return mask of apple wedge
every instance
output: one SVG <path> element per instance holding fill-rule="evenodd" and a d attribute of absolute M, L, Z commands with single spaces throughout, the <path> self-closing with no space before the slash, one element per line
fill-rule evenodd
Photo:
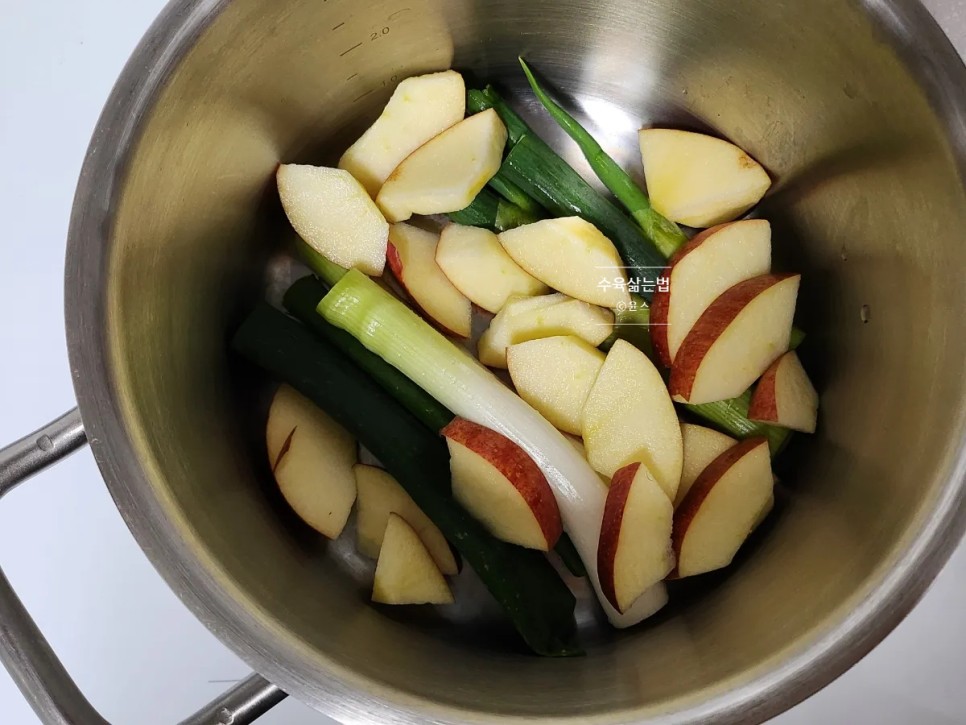
<path fill-rule="evenodd" d="M 337 538 L 343 530 L 356 497 L 356 484 L 351 470 L 357 459 L 357 445 L 352 436 L 310 401 L 288 385 L 281 385 L 276 392 L 270 407 L 266 429 L 266 445 L 270 464 L 281 493 L 294 512 L 315 530 L 331 539 Z"/>
<path fill-rule="evenodd" d="M 449 334 L 461 337 L 469 337 L 471 331 L 472 313 L 471 303 L 450 281 L 436 263 L 435 258 L 438 239 L 437 235 L 408 224 L 398 223 L 390 228 L 387 255 L 390 268 L 398 281 L 427 317 Z"/>
<path fill-rule="evenodd" d="M 454 600 L 450 589 L 442 573 L 414 529 L 399 515 L 390 513 L 375 572 L 372 596 L 372 602 L 395 605 L 412 604 L 451 604 Z"/>
<path fill-rule="evenodd" d="M 578 216 L 543 220 L 502 232 L 499 236 L 500 242 L 511 258 L 527 272 L 547 285 L 576 299 L 604 307 L 613 308 L 630 303 L 630 295 L 625 287 L 599 285 L 602 279 L 610 280 L 623 276 L 623 263 L 613 243 L 592 224 Z"/>
<path fill-rule="evenodd" d="M 609 337 L 614 328 L 614 315 L 610 310 L 573 299 L 561 294 L 553 294 L 537 297 L 511 300 L 492 321 L 479 340 L 478 351 L 480 361 L 486 365 L 499 368 L 507 368 L 506 350 L 509 346 L 531 340 L 564 335 L 574 335 L 596 347 Z"/>
<path fill-rule="evenodd" d="M 546 285 L 529 274 L 516 264 L 503 248 L 496 234 L 487 229 L 453 224 L 449 224 L 442 230 L 436 252 L 436 262 L 455 287 L 475 304 L 491 313 L 499 313 L 510 297 L 542 295 L 550 290 Z"/>
<path fill-rule="evenodd" d="M 675 500 L 675 507 L 679 506 L 695 481 L 708 465 L 722 453 L 736 444 L 736 440 L 716 430 L 695 424 L 683 423 L 681 427 L 683 447 L 683 465 L 681 479 Z M 362 494 L 360 489 L 360 502 Z"/>
<path fill-rule="evenodd" d="M 756 387 L 751 399 L 748 415 L 750 420 L 765 422 L 807 433 L 814 433 L 816 427 L 819 398 L 795 351 L 789 351 L 777 359 L 763 374 Z"/>
<path fill-rule="evenodd" d="M 462 76 L 453 70 L 411 77 L 399 83 L 379 117 L 360 138 L 347 149 L 337 165 L 350 172 L 374 199 L 390 174 L 407 156 L 440 133 L 462 120 L 465 114 L 465 86 Z"/>
<path fill-rule="evenodd" d="M 602 592 L 618 611 L 624 612 L 647 590 L 664 579 L 674 569 L 674 555 L 671 544 L 674 509 L 664 490 L 644 464 L 636 462 L 619 469 L 614 475 L 606 499 L 598 548 L 598 568 Z"/>
<path fill-rule="evenodd" d="M 582 434 L 589 464 L 600 473 L 612 477 L 616 471 L 634 462 L 643 462 L 659 483 L 670 501 L 675 499 L 681 476 L 683 461 L 683 448 L 680 424 L 674 406 L 659 372 L 647 356 L 628 342 L 619 339 L 608 353 L 584 406 Z"/>
<path fill-rule="evenodd" d="M 384 269 L 389 226 L 382 214 L 361 184 L 346 170 L 314 166 L 286 164 L 277 168 L 276 179 L 280 198 L 285 212 L 292 226 L 302 239 L 317 252 L 337 265 L 348 268 L 355 267 L 368 275 L 380 276 Z"/>
<path fill-rule="evenodd" d="M 702 473 L 695 482 L 675 514 L 672 539 L 677 561 L 676 575 L 683 578 L 722 568 L 729 564 L 742 544 L 763 516 L 773 493 L 774 480 L 768 444 L 766 438 L 751 438 L 739 443 L 718 456 Z"/>
<path fill-rule="evenodd" d="M 552 490 L 539 466 L 515 443 L 496 431 L 461 418 L 456 418 L 441 431 L 446 440 L 451 458 L 452 487 L 454 498 L 498 539 L 529 548 L 547 552 L 554 547 L 562 532 L 561 516 Z"/>
<path fill-rule="evenodd" d="M 779 275 L 769 274 L 738 283 L 719 296 L 700 317 L 681 344 L 671 370 L 669 388 L 676 400 L 698 404 L 733 398 L 741 394 L 780 356 L 788 350 L 800 279 L 799 275 Z"/>
<path fill-rule="evenodd" d="M 672 257 L 663 275 L 668 281 L 665 291 L 657 290 L 652 300 L 650 311 L 650 327 L 654 349 L 661 363 L 670 368 L 683 340 L 701 315 L 720 294 L 739 282 L 768 273 L 771 265 L 771 225 L 765 220 L 754 219 L 735 222 L 714 227 L 699 234 L 679 249 Z"/>
<path fill-rule="evenodd" d="M 399 515 L 414 529 L 430 553 L 437 566 L 444 575 L 455 575 L 459 568 L 451 548 L 444 536 L 395 479 L 387 472 L 380 468 L 363 464 L 357 464 L 353 467 L 358 494 L 356 525 L 358 550 L 363 555 L 375 558 L 379 555 L 391 513 Z"/>
<path fill-rule="evenodd" d="M 465 119 L 444 131 L 414 151 L 400 163 L 383 185 L 376 198 L 377 204 L 390 222 L 406 221 L 414 214 L 432 215 L 462 210 L 471 203 L 477 194 L 496 173 L 500 167 L 507 134 L 505 127 L 494 109 L 489 109 Z"/>
<path fill-rule="evenodd" d="M 638 134 L 648 193 L 654 209 L 672 221 L 694 227 L 704 228 L 736 219 L 760 201 L 771 185 L 771 181 L 764 169 L 743 150 L 729 142 L 703 134 L 671 129 L 644 129 Z"/>
<path fill-rule="evenodd" d="M 603 353 L 580 338 L 569 335 L 538 339 L 513 345 L 506 350 L 507 364 L 511 379 L 519 395 L 560 430 L 577 435 L 581 434 L 583 408 L 605 358 Z"/>

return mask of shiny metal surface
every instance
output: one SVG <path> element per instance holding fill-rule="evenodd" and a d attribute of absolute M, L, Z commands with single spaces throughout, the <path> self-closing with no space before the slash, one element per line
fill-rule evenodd
<path fill-rule="evenodd" d="M 210 703 L 190 717 L 182 721 L 181 725 L 243 725 L 254 721 L 288 696 L 276 686 L 270 683 L 257 674 L 253 674 Z"/>
<path fill-rule="evenodd" d="M 663 1 L 353 0 L 209 1 L 170 4 L 126 68 L 100 123 L 81 179 L 71 225 L 66 292 L 68 339 L 78 398 L 104 478 L 134 534 L 169 583 L 209 627 L 260 672 L 295 697 L 346 722 L 527 722 L 547 718 L 576 722 L 757 722 L 783 710 L 831 680 L 873 647 L 912 607 L 963 532 L 966 413 L 962 228 L 966 222 L 966 69 L 923 8 L 911 0 Z M 522 656 L 499 628 L 482 618 L 472 627 L 388 615 L 367 605 L 367 592 L 341 571 L 345 564 L 294 522 L 273 492 L 258 442 L 255 383 L 229 359 L 224 345 L 230 328 L 262 290 L 269 259 L 277 259 L 283 225 L 272 179 L 278 161 L 330 161 L 374 117 L 399 77 L 451 66 L 504 84 L 558 148 L 574 151 L 544 120 L 523 92 L 515 57 L 520 53 L 575 99 L 578 110 L 627 168 L 638 169 L 633 135 L 638 126 L 661 122 L 713 130 L 735 140 L 766 165 L 778 183 L 759 211 L 774 223 L 776 265 L 805 272 L 799 322 L 810 334 L 802 353 L 823 395 L 821 430 L 814 439 L 800 438 L 782 462 L 782 505 L 738 568 L 700 583 L 681 583 L 666 614 L 633 632 L 617 633 L 584 623 L 588 657 L 554 662 Z"/>

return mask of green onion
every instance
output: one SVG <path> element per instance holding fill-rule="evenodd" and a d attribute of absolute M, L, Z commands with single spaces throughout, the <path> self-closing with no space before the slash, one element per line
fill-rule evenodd
<path fill-rule="evenodd" d="M 498 173 L 487 182 L 492 189 L 509 202 L 539 219 L 545 216 L 544 211 L 541 206 L 521 189 L 507 180 L 503 175 Z"/>
<path fill-rule="evenodd" d="M 236 351 L 277 378 L 293 386 L 338 421 L 379 460 L 462 555 L 503 608 L 529 647 L 540 655 L 567 656 L 581 653 L 576 643 L 575 598 L 546 558 L 541 553 L 499 541 L 456 502 L 451 493 L 448 450 L 442 438 L 430 431 L 370 379 L 355 363 L 295 320 L 264 303 L 257 307 L 239 328 L 232 342 Z"/>
<path fill-rule="evenodd" d="M 705 404 L 685 404 L 684 408 L 740 438 L 763 436 L 768 439 L 770 449 L 775 455 L 781 448 L 791 433 L 788 429 L 752 421 L 747 418 L 751 397 L 750 389 L 737 398 Z"/>
<path fill-rule="evenodd" d="M 524 136 L 533 133 L 527 124 L 500 96 L 490 85 L 484 91 L 472 89 L 467 93 L 467 113 L 471 115 L 492 108 L 496 110 L 507 129 L 508 135 L 508 146 L 512 147 Z"/>
<path fill-rule="evenodd" d="M 806 337 L 806 333 L 797 327 L 793 327 L 791 331 L 789 347 L 790 350 L 796 350 L 804 341 Z"/>
<path fill-rule="evenodd" d="M 477 195 L 471 204 L 462 210 L 456 212 L 452 212 L 447 215 L 450 220 L 459 224 L 486 228 L 496 232 L 500 232 L 537 221 L 542 218 L 544 214 L 527 211 L 484 188 Z"/>
<path fill-rule="evenodd" d="M 345 274 L 347 270 L 332 262 L 322 255 L 300 238 L 299 238 L 296 244 L 299 255 L 314 273 L 329 286 L 334 285 Z"/>
<path fill-rule="evenodd" d="M 551 116 L 576 143 L 599 179 L 624 206 L 641 228 L 647 237 L 665 257 L 669 257 L 688 239 L 679 227 L 653 209 L 648 198 L 634 181 L 601 147 L 592 135 L 541 88 L 522 56 L 519 61 L 535 95 Z"/>
<path fill-rule="evenodd" d="M 632 294 L 633 309 L 615 309 L 615 327 L 613 332 L 600 346 L 604 351 L 608 351 L 618 339 L 624 339 L 653 359 L 653 347 L 649 331 L 650 313 L 649 308 L 643 300 Z"/>
<path fill-rule="evenodd" d="M 401 371 L 449 410 L 464 418 L 497 431 L 514 441 L 541 467 L 555 494 L 565 527 L 577 549 L 611 623 L 618 627 L 630 626 L 651 615 L 666 602 L 666 592 L 660 584 L 647 592 L 625 614 L 618 613 L 601 593 L 597 568 L 597 547 L 607 489 L 586 461 L 562 434 L 464 350 L 457 347 L 401 302 L 357 270 L 350 270 L 321 301 L 317 310 L 327 321 L 351 334 L 367 348 Z"/>

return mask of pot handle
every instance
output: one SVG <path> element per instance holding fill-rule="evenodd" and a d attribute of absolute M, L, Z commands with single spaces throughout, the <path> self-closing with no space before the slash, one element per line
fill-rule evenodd
<path fill-rule="evenodd" d="M 0 569 L 0 659 L 42 722 L 51 725 L 108 725 L 107 721 L 94 709 L 73 681 L 16 594 L 7 578 Z M 0 450 L 0 498 L 25 480 L 80 448 L 87 440 L 79 410 L 75 408 L 46 426 Z M 252 674 L 190 717 L 180 725 L 248 725 L 286 697 L 286 693 L 257 674 Z"/>

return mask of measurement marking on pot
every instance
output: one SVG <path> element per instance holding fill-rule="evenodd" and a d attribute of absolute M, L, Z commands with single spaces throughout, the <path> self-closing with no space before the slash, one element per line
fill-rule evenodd
<path fill-rule="evenodd" d="M 407 7 L 396 11 L 392 13 L 392 14 L 388 16 L 387 20 L 391 21 L 392 20 L 400 15 L 411 11 L 411 8 Z"/>
<path fill-rule="evenodd" d="M 364 43 L 360 42 L 355 45 L 340 53 L 340 57 L 342 57 L 361 46 Z"/>
<path fill-rule="evenodd" d="M 349 76 L 346 80 L 348 81 L 351 80 L 359 75 L 358 73 L 353 73 L 353 74 Z"/>
<path fill-rule="evenodd" d="M 374 89 L 370 89 L 357 97 L 351 101 L 354 103 L 360 100 L 373 92 Z"/>

